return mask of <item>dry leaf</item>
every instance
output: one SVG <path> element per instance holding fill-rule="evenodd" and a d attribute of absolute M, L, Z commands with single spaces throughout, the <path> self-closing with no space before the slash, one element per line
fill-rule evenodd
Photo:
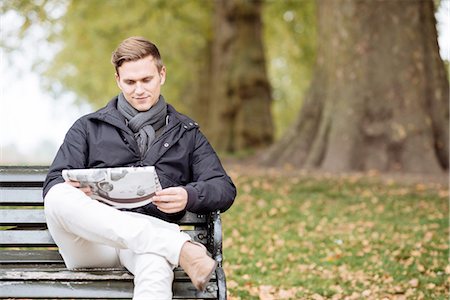
<path fill-rule="evenodd" d="M 409 285 L 412 287 L 417 288 L 419 285 L 419 280 L 417 278 L 413 278 L 415 279 L 411 279 L 409 282 Z"/>
<path fill-rule="evenodd" d="M 274 289 L 272 286 L 268 285 L 262 285 L 260 286 L 259 287 L 259 296 L 260 300 L 275 300 L 275 298 L 273 294 L 274 293 Z"/>
<path fill-rule="evenodd" d="M 313 294 L 311 297 L 311 299 L 316 300 L 324 300 L 325 298 L 319 294 L 315 293 L 317 294 Z"/>

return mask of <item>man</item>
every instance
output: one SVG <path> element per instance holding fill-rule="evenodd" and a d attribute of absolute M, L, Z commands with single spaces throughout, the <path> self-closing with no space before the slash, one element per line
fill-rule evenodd
<path fill-rule="evenodd" d="M 181 231 L 178 225 L 169 222 L 181 218 L 186 211 L 205 213 L 217 210 L 225 211 L 231 206 L 236 195 L 235 187 L 223 168 L 216 154 L 194 121 L 176 111 L 171 105 L 167 104 L 160 92 L 166 78 L 166 69 L 156 46 L 144 38 L 132 37 L 123 41 L 113 53 L 112 62 L 116 70 L 115 77 L 121 93 L 101 109 L 78 119 L 68 132 L 51 166 L 44 185 L 45 212 L 49 229 L 68 268 L 111 267 L 123 265 L 135 276 L 134 299 L 172 299 L 173 268 L 180 264 L 200 291 L 204 289 L 216 267 L 215 261 L 208 256 L 203 245 L 191 242 L 189 236 Z M 65 169 L 135 166 L 147 166 L 154 165 L 163 188 L 155 195 L 151 204 L 131 210 L 120 210 L 91 199 L 89 188 L 80 187 L 80 182 L 64 182 L 60 172 Z"/>

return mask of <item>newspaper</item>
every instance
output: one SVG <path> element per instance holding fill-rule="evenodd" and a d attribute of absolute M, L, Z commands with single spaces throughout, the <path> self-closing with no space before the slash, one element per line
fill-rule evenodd
<path fill-rule="evenodd" d="M 158 176 L 153 165 L 145 167 L 129 167 L 107 168 L 79 169 L 67 169 L 62 171 L 63 178 L 67 181 L 79 181 L 82 187 L 90 187 L 92 191 L 91 198 L 101 201 L 117 208 L 134 208 L 146 205 L 151 202 L 155 192 L 162 189 Z"/>

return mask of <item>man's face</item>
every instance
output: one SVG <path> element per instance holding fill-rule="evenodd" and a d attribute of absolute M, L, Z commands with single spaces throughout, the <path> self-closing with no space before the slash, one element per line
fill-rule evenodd
<path fill-rule="evenodd" d="M 164 84 L 165 80 L 166 71 L 164 66 L 159 72 L 152 56 L 147 56 L 147 57 L 134 61 L 124 62 L 118 69 L 116 76 L 116 81 L 127 101 L 138 111 L 147 111 L 158 101 L 160 94 L 161 86 Z"/>

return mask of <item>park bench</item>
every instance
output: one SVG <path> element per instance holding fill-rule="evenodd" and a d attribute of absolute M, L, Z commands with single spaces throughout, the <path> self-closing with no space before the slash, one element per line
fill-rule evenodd
<path fill-rule="evenodd" d="M 47 167 L 0 167 L 0 298 L 21 298 L 45 299 L 54 298 L 79 299 L 128 299 L 132 297 L 133 285 L 133 275 L 123 268 L 67 270 L 56 246 L 47 229 L 43 208 L 42 187 Z M 218 263 L 216 271 L 207 287 L 205 292 L 197 291 L 186 274 L 181 268 L 174 269 L 173 299 L 226 299 L 226 287 L 225 276 L 222 266 L 222 240 L 221 221 L 219 212 L 215 212 L 208 215 L 199 215 L 188 212 L 179 222 L 183 231 L 187 232 L 193 239 L 205 245 Z"/>

